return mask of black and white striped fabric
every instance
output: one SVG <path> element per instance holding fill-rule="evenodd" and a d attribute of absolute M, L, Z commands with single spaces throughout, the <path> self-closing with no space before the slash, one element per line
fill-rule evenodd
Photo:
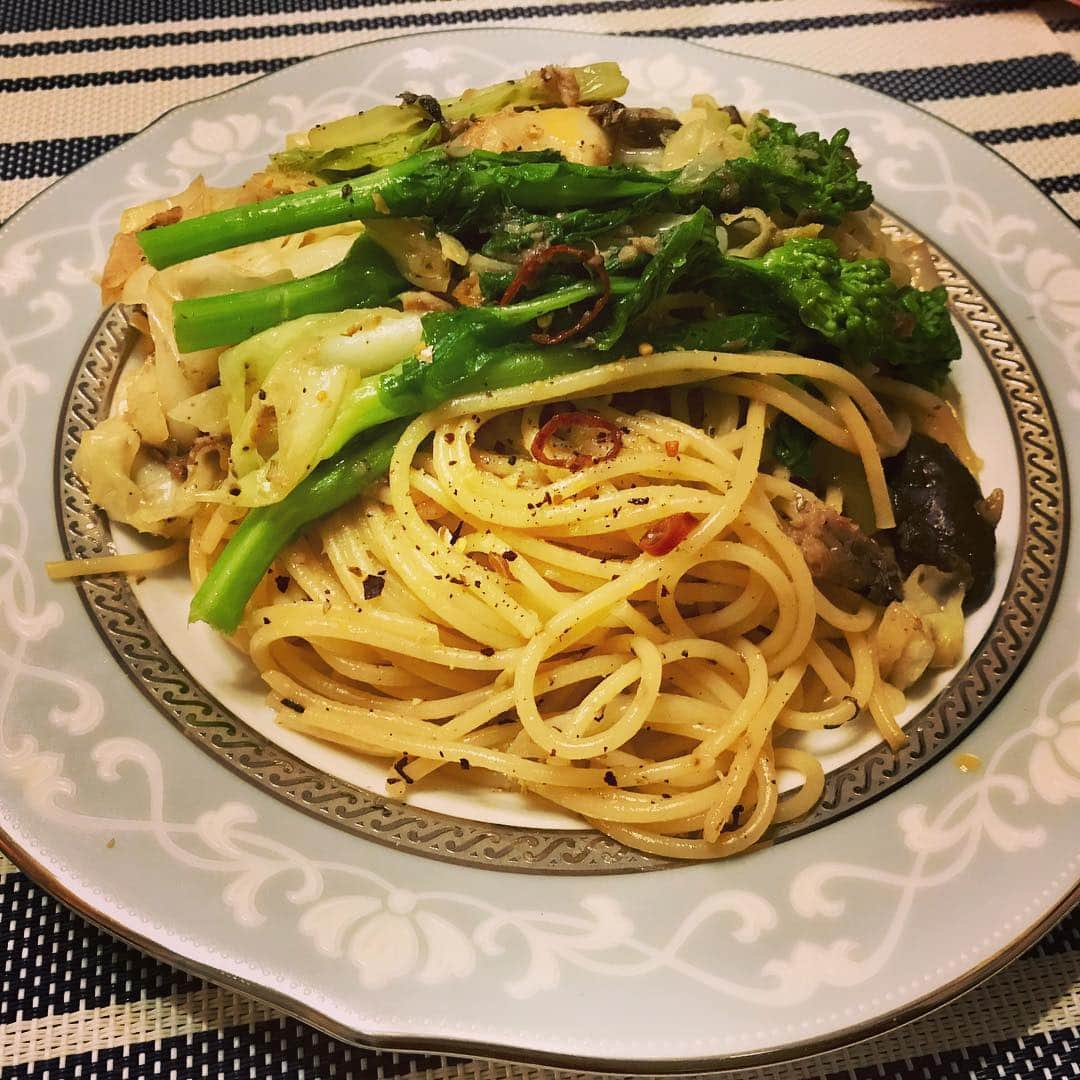
<path fill-rule="evenodd" d="M 411 30 L 513 24 L 677 37 L 825 70 L 921 106 L 951 122 L 1007 158 L 1074 219 L 1080 219 L 1080 11 L 1062 0 L 1040 3 L 916 0 L 584 0 L 547 2 L 443 0 L 0 0 L 0 220 L 44 186 L 119 143 L 166 110 L 323 51 Z M 346 1046 L 233 992 L 212 987 L 119 944 L 61 906 L 0 857 L 0 1076 L 41 1080 L 118 1077 L 308 1078 L 403 1077 L 418 1080 L 538 1080 L 548 1071 L 406 1054 L 375 1053 Z M 1002 975 L 933 1016 L 868 1044 L 780 1068 L 731 1074 L 738 1080 L 1080 1080 L 1080 916 L 1074 915 Z"/>
<path fill-rule="evenodd" d="M 60 905 L 0 858 L 0 1075 L 11 1080 L 104 1080 L 116 1077 L 209 1078 L 216 1080 L 265 1080 L 272 1077 L 341 1080 L 400 1078 L 404 1080 L 586 1080 L 573 1074 L 432 1056 L 371 1052 L 343 1044 L 236 993 L 208 985 L 115 941 Z M 1049 933 L 1032 951 L 999 976 L 951 1006 L 901 1030 L 851 1049 L 768 1070 L 744 1070 L 730 1075 L 730 1080 L 1069 1080 L 1080 1076 L 1080 917 L 1079 912 Z"/>
<path fill-rule="evenodd" d="M 46 183 L 121 142 L 169 107 L 213 93 L 319 52 L 404 31 L 491 25 L 525 25 L 681 37 L 825 70 L 930 109 L 1007 157 L 1074 218 L 1080 218 L 1080 16 L 1063 0 L 1034 5 L 1008 0 L 963 3 L 938 0 L 632 0 L 583 0 L 530 3 L 517 0 L 221 0 L 6 0 L 0 7 L 0 218 L 6 217 Z M 900 54 L 919 64 L 897 67 Z"/>

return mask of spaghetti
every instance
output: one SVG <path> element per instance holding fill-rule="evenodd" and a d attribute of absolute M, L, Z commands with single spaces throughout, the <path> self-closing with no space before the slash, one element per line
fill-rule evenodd
<path fill-rule="evenodd" d="M 51 576 L 148 571 L 186 556 L 194 590 L 190 616 L 230 635 L 260 672 L 281 725 L 386 762 L 386 791 L 399 797 L 450 774 L 533 793 L 636 849 L 687 860 L 728 856 L 760 841 L 772 823 L 805 814 L 823 792 L 823 763 L 796 740 L 868 716 L 890 748 L 902 746 L 904 693 L 929 668 L 954 666 L 963 647 L 963 604 L 990 595 L 1000 492 L 983 500 L 947 373 L 962 350 L 925 244 L 886 236 L 843 130 L 828 138 L 697 95 L 684 114 L 621 105 L 627 82 L 615 64 L 544 70 L 418 108 L 416 95 L 294 135 L 263 171 L 236 189 L 210 189 L 199 178 L 185 192 L 126 211 L 102 276 L 104 301 L 131 304 L 148 349 L 118 392 L 115 413 L 85 434 L 72 464 L 111 519 L 175 541 L 157 552 L 49 566 Z M 795 778 L 781 800 L 778 773 Z"/>
<path fill-rule="evenodd" d="M 799 775 L 800 790 L 783 802 L 783 816 L 800 814 L 818 798 L 825 778 L 817 757 L 779 744 L 786 732 L 833 728 L 866 708 L 891 746 L 904 742 L 893 711 L 903 698 L 878 676 L 872 651 L 878 608 L 848 593 L 817 588 L 799 549 L 784 530 L 795 503 L 817 497 L 778 473 L 761 472 L 767 418 L 773 408 L 801 418 L 841 449 L 859 448 L 871 492 L 881 480 L 880 452 L 896 447 L 896 425 L 862 382 L 838 366 L 781 353 L 746 355 L 680 352 L 642 357 L 524 387 L 462 398 L 414 420 L 396 446 L 386 486 L 340 512 L 287 551 L 256 599 L 240 637 L 270 689 L 280 724 L 390 762 L 387 790 L 402 795 L 443 769 L 485 775 L 536 793 L 633 847 L 676 858 L 710 858 L 744 850 L 778 817 L 777 768 Z M 617 428 L 622 448 L 607 460 L 574 461 L 574 470 L 531 456 L 549 402 Z M 728 431 L 710 431 L 638 404 L 645 390 L 704 381 L 704 412 L 742 416 Z M 662 555 L 642 550 L 649 530 L 684 515 L 694 526 Z M 219 508 L 205 512 L 189 557 L 196 585 L 207 571 L 208 551 L 198 538 L 220 530 Z M 794 373 L 810 379 L 830 405 L 801 391 L 776 379 Z"/>

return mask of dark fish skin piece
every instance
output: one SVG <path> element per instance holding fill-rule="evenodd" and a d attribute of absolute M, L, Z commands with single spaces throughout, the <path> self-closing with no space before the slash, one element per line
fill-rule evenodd
<path fill-rule="evenodd" d="M 906 575 L 922 563 L 932 565 L 943 571 L 957 574 L 966 586 L 964 609 L 975 609 L 988 599 L 993 587 L 996 552 L 994 526 L 980 510 L 984 500 L 977 480 L 947 446 L 923 434 L 913 433 L 903 452 L 886 462 L 886 473 L 897 523 L 892 535 L 897 561 Z"/>

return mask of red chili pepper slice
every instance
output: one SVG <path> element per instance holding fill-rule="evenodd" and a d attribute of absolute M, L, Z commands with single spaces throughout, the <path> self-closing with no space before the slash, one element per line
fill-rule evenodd
<path fill-rule="evenodd" d="M 663 519 L 649 527 L 639 542 L 639 547 L 648 554 L 657 556 L 665 555 L 675 549 L 690 533 L 697 524 L 697 519 L 690 513 L 684 512 Z"/>
<path fill-rule="evenodd" d="M 623 443 L 621 431 L 616 425 L 593 413 L 581 412 L 561 412 L 552 417 L 539 429 L 531 444 L 531 452 L 534 459 L 544 464 L 576 471 L 588 465 L 593 465 L 613 459 L 621 450 Z M 552 457 L 548 451 L 548 444 L 553 440 L 557 433 L 574 427 L 595 429 L 599 433 L 594 439 L 601 449 L 600 453 L 590 454 L 574 449 L 568 449 L 567 457 Z"/>
<path fill-rule="evenodd" d="M 580 261 L 594 279 L 600 283 L 602 290 L 590 309 L 586 310 L 574 324 L 553 334 L 537 333 L 530 335 L 532 340 L 539 344 L 558 344 L 570 339 L 588 327 L 602 312 L 610 299 L 611 291 L 610 279 L 605 267 L 602 256 L 597 252 L 562 244 L 556 244 L 532 252 L 527 255 L 499 302 L 499 306 L 505 306 L 513 301 L 521 289 L 531 284 L 546 264 L 557 257 L 569 257 Z"/>

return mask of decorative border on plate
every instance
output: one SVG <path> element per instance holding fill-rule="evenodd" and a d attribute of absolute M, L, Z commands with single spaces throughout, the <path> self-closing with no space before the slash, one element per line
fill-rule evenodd
<path fill-rule="evenodd" d="M 527 872 L 609 873 L 658 869 L 680 864 L 632 850 L 597 832 L 522 828 L 456 818 L 386 798 L 332 776 L 285 751 L 224 708 L 172 654 L 145 615 L 124 575 L 82 580 L 79 593 L 97 631 L 130 678 L 165 717 L 208 752 L 256 786 L 332 824 L 394 848 L 467 865 Z M 1004 600 L 990 628 L 958 674 L 907 727 L 911 742 L 897 754 L 878 746 L 829 774 L 821 802 L 803 818 L 776 827 L 768 836 L 773 842 L 794 837 L 837 819 L 896 788 L 942 754 L 980 720 L 1016 676 L 1039 637 L 1054 604 L 1064 564 L 1067 524 L 1063 455 L 1057 425 L 1034 368 L 1003 316 L 954 263 L 932 248 L 956 315 L 975 341 L 1003 398 L 1018 453 L 1022 496 L 1021 533 Z M 106 415 L 116 381 L 135 339 L 124 308 L 107 309 L 87 342 L 68 387 L 56 440 L 56 511 L 61 540 L 69 557 L 87 557 L 112 552 L 110 522 L 90 501 L 70 466 L 82 433 Z M 886 227 L 902 227 L 893 218 Z"/>

